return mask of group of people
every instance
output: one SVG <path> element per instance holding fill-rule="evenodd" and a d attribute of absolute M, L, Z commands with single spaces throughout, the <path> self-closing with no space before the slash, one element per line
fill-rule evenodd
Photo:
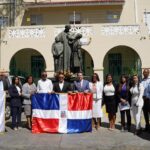
<path fill-rule="evenodd" d="M 8 89 L 9 94 L 11 98 L 12 125 L 13 130 L 18 130 L 21 126 L 22 98 L 23 100 L 24 110 L 26 115 L 28 128 L 31 129 L 32 108 L 31 107 L 31 96 L 36 93 L 68 93 L 70 94 L 80 92 L 86 93 L 90 92 L 93 93 L 93 125 L 96 130 L 101 126 L 101 119 L 103 116 L 102 106 L 105 105 L 106 107 L 106 112 L 108 113 L 109 125 L 109 130 L 112 131 L 115 129 L 116 114 L 119 107 L 121 119 L 121 131 L 125 131 L 127 129 L 129 132 L 131 129 L 131 112 L 132 112 L 135 125 L 136 129 L 135 134 L 141 134 L 141 124 L 140 126 L 142 109 L 143 109 L 146 124 L 145 131 L 150 131 L 149 116 L 150 118 L 150 84 L 149 71 L 150 70 L 146 69 L 142 72 L 144 77 L 141 83 L 137 75 L 133 75 L 131 79 L 125 75 L 121 75 L 119 84 L 115 84 L 113 81 L 113 78 L 111 74 L 108 74 L 104 84 L 99 78 L 98 74 L 96 73 L 93 74 L 90 82 L 84 79 L 82 72 L 77 73 L 77 79 L 72 83 L 65 81 L 65 76 L 61 71 L 57 77 L 57 82 L 53 84 L 51 80 L 47 78 L 47 72 L 41 72 L 41 78 L 38 82 L 36 87 L 32 76 L 27 77 L 26 83 L 22 87 L 19 81 L 19 77 L 15 76 L 12 80 L 12 84 Z M 126 114 L 127 120 L 127 124 L 126 126 L 125 116 Z"/>

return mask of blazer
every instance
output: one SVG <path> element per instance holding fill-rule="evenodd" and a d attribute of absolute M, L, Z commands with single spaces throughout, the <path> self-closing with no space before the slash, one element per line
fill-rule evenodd
<path fill-rule="evenodd" d="M 11 100 L 11 103 L 10 101 L 11 106 L 21 107 L 20 106 L 22 105 L 21 96 L 19 96 L 19 94 L 15 85 L 11 85 L 8 90 Z"/>
<path fill-rule="evenodd" d="M 118 83 L 116 90 L 118 92 L 116 92 L 118 100 L 118 102 L 121 102 L 121 98 L 122 98 L 129 102 L 130 104 L 131 102 L 131 97 L 130 88 L 128 84 L 126 84 L 126 93 L 123 94 L 125 95 L 121 95 L 121 91 L 119 91 L 119 89 L 121 85 L 119 84 Z M 122 87 L 121 86 L 121 88 L 122 88 Z"/>
<path fill-rule="evenodd" d="M 132 96 L 131 99 L 131 105 L 133 106 L 134 105 L 138 106 L 143 107 L 144 101 L 143 100 L 144 88 L 142 84 L 140 83 L 138 88 L 138 85 L 134 86 L 131 87 L 130 91 Z"/>
<path fill-rule="evenodd" d="M 74 86 L 73 87 L 74 91 L 83 92 L 86 90 L 90 91 L 89 85 L 89 81 L 85 80 L 84 79 L 81 87 L 80 85 L 80 81 L 74 81 Z"/>
<path fill-rule="evenodd" d="M 67 93 L 68 91 L 72 91 L 70 83 L 69 83 L 65 81 L 64 80 L 64 84 L 62 90 L 61 90 L 59 86 L 59 82 L 54 83 L 53 90 L 54 92 L 63 93 Z"/>
<path fill-rule="evenodd" d="M 96 91 L 97 99 L 102 99 L 103 93 L 103 83 L 99 81 L 96 83 Z M 91 81 L 89 84 L 90 91 L 92 92 L 92 88 L 93 84 Z"/>
<path fill-rule="evenodd" d="M 31 100 L 30 97 L 31 93 L 35 92 L 34 93 L 37 91 L 36 90 L 36 85 L 33 83 L 30 87 L 28 83 L 25 83 L 22 88 L 22 95 L 24 99 L 23 104 L 31 104 Z"/>

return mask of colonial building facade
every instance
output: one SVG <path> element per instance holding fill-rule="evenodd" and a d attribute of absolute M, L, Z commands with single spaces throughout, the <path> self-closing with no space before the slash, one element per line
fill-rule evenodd
<path fill-rule="evenodd" d="M 141 76 L 142 68 L 150 68 L 149 50 L 150 48 L 150 0 L 24 0 L 23 2 L 15 5 L 14 19 L 13 26 L 1 28 L 0 63 L 0 68 L 3 68 L 13 74 L 25 76 L 31 74 L 36 78 L 38 78 L 42 70 L 47 70 L 50 77 L 54 76 L 54 65 L 53 56 L 51 52 L 51 48 L 56 35 L 60 33 L 64 28 L 65 24 L 71 24 L 72 27 L 71 32 L 82 33 L 83 37 L 81 41 L 83 45 L 82 50 L 84 70 L 84 75 L 90 75 L 94 72 L 98 72 L 102 81 L 107 73 L 111 73 L 114 77 L 116 81 L 122 73 L 131 75 L 137 73 Z M 5 22 L 2 18 L 0 22 Z"/>

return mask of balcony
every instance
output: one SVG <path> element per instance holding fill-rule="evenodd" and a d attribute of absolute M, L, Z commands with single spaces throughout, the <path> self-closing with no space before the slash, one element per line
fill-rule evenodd
<path fill-rule="evenodd" d="M 96 24 L 88 25 L 82 24 L 80 25 L 73 25 L 71 31 L 71 32 L 76 33 L 81 33 L 83 36 L 83 38 L 87 37 L 96 36 L 98 35 L 102 37 L 105 36 L 129 36 L 138 35 L 140 34 L 141 30 L 139 25 L 116 25 L 110 24 L 106 25 L 102 24 L 103 25 Z M 8 31 L 7 34 L 9 39 L 30 39 L 28 38 L 35 39 L 40 39 L 47 38 L 47 35 L 51 35 L 55 37 L 57 35 L 62 31 L 64 30 L 64 25 L 56 26 L 50 25 L 46 25 L 48 26 L 31 26 L 13 27 L 9 27 L 7 31 Z M 97 32 L 98 31 L 100 32 Z"/>
<path fill-rule="evenodd" d="M 123 5 L 125 2 L 125 0 L 24 0 L 25 5 L 28 7 L 56 7 L 60 6 L 58 7 L 63 6 L 92 6 L 96 5 L 94 6 L 101 5 Z"/>
<path fill-rule="evenodd" d="M 138 35 L 140 32 L 140 26 L 138 25 L 105 25 L 101 27 L 101 31 L 102 35 L 107 36 L 114 36 L 129 35 Z"/>

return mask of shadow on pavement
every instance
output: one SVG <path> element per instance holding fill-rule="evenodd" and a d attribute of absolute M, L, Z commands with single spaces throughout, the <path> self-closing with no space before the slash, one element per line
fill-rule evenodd
<path fill-rule="evenodd" d="M 105 128 L 109 128 L 109 123 L 105 122 L 103 122 L 102 121 L 101 126 Z M 115 124 L 116 129 L 121 130 L 121 125 L 116 124 L 116 126 Z"/>
<path fill-rule="evenodd" d="M 143 132 L 139 135 L 137 136 L 141 138 L 142 138 L 142 139 L 150 141 L 150 132 Z"/>
<path fill-rule="evenodd" d="M 21 124 L 22 129 L 23 128 L 27 128 L 27 122 L 26 121 L 22 121 Z M 11 121 L 7 121 L 6 124 L 6 126 L 12 129 L 12 126 Z"/>

